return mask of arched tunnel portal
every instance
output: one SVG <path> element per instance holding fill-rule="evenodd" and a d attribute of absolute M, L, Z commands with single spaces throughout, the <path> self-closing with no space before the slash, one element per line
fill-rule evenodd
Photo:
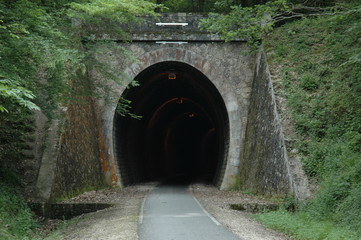
<path fill-rule="evenodd" d="M 138 81 L 140 85 L 129 89 L 110 80 L 101 68 L 88 64 L 86 76 L 95 84 L 94 89 L 96 96 L 109 88 L 107 98 L 86 98 L 86 104 L 74 104 L 61 109 L 67 126 L 60 125 L 64 122 L 54 118 L 49 124 L 43 121 L 43 112 L 36 116 L 36 132 L 34 136 L 41 136 L 34 149 L 34 166 L 41 166 L 34 173 L 37 195 L 46 202 L 53 197 L 61 196 L 88 186 L 98 186 L 104 182 L 111 186 L 124 186 L 142 181 L 178 176 L 186 176 L 190 177 L 205 176 L 223 190 L 235 188 L 251 189 L 260 194 L 295 194 L 299 200 L 308 196 L 307 179 L 302 177 L 302 167 L 297 157 L 288 158 L 288 150 L 286 146 L 265 54 L 261 51 L 254 54 L 243 54 L 251 50 L 243 40 L 226 43 L 222 41 L 215 35 L 199 29 L 199 22 L 204 16 L 196 14 L 164 14 L 158 18 L 146 18 L 144 24 L 129 31 L 132 42 L 124 42 L 122 38 L 105 34 L 96 34 L 95 41 L 100 40 L 89 54 L 110 69 L 117 69 L 119 78 L 125 74 Z M 132 113 L 143 117 L 139 120 L 119 115 L 115 110 L 119 97 L 131 100 Z M 161 26 L 156 23 L 187 23 L 187 26 Z M 124 51 L 132 54 L 132 59 L 124 58 Z"/>
<path fill-rule="evenodd" d="M 122 184 L 127 185 L 142 181 L 150 181 L 163 178 L 182 177 L 189 179 L 200 177 L 217 185 L 221 183 L 226 163 L 227 149 L 229 138 L 229 128 L 227 111 L 223 100 L 217 89 L 205 75 L 190 65 L 180 62 L 168 61 L 152 65 L 137 75 L 135 79 L 140 86 L 130 88 L 124 91 L 122 97 L 131 101 L 131 109 L 132 113 L 142 118 L 136 119 L 129 116 L 122 116 L 116 112 L 114 122 L 114 135 L 115 153 L 119 168 Z"/>

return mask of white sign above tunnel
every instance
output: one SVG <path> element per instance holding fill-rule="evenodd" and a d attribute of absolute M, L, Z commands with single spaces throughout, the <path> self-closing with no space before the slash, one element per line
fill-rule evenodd
<path fill-rule="evenodd" d="M 157 26 L 183 26 L 181 27 L 186 26 L 189 24 L 187 23 L 156 23 Z"/>

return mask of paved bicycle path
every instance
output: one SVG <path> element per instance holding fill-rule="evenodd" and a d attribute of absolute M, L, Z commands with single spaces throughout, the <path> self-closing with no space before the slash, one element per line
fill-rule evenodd
<path fill-rule="evenodd" d="M 157 187 L 148 195 L 143 204 L 142 211 L 139 221 L 140 223 L 139 234 L 140 240 L 225 240 L 237 240 L 241 239 L 223 226 L 215 219 L 206 212 L 188 189 L 188 185 L 169 185 L 165 184 Z"/>

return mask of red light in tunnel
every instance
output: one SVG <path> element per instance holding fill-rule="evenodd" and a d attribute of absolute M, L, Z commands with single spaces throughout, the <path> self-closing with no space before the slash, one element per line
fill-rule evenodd
<path fill-rule="evenodd" d="M 177 102 L 178 104 L 182 104 L 183 102 L 183 98 L 177 98 Z"/>
<path fill-rule="evenodd" d="M 175 80 L 177 76 L 176 75 L 174 72 L 170 72 L 168 75 L 168 79 L 173 80 L 174 78 Z"/>

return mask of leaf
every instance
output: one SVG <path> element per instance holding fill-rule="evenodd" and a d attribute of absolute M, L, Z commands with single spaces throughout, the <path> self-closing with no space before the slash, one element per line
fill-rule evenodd
<path fill-rule="evenodd" d="M 7 99 L 11 102 L 17 103 L 18 104 L 30 110 L 40 110 L 40 108 L 35 104 L 31 101 L 35 98 L 35 95 L 29 90 L 19 85 L 21 84 L 15 80 L 10 79 L 8 78 L 4 78 L 1 74 L 0 77 L 0 97 Z M 1 105 L 0 106 L 0 111 L 3 112 L 8 112 L 7 108 Z"/>

